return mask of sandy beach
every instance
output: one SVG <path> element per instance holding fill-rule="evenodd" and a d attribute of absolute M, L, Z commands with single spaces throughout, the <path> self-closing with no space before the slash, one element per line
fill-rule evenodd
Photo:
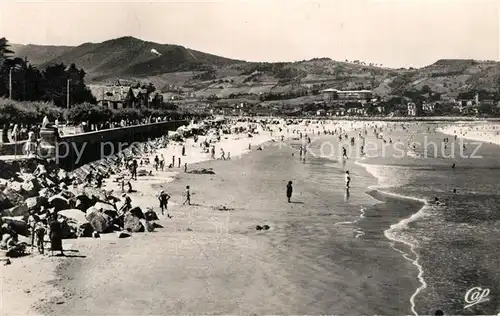
<path fill-rule="evenodd" d="M 3 293 L 2 315 L 34 314 L 41 315 L 237 314 L 415 314 L 432 314 L 438 309 L 460 311 L 460 304 L 447 302 L 448 297 L 463 296 L 463 288 L 477 282 L 442 266 L 429 249 L 441 249 L 455 254 L 442 259 L 451 265 L 468 264 L 476 256 L 471 248 L 460 262 L 455 262 L 457 248 L 450 244 L 459 230 L 440 213 L 460 213 L 452 202 L 446 209 L 432 207 L 427 201 L 436 193 L 447 200 L 450 185 L 464 182 L 456 178 L 445 185 L 442 176 L 449 176 L 450 160 L 440 157 L 422 159 L 422 148 L 408 149 L 411 155 L 396 159 L 390 156 L 354 157 L 342 165 L 339 151 L 325 154 L 323 146 L 327 142 L 333 149 L 349 145 L 349 138 L 339 140 L 337 136 L 312 133 L 326 129 L 342 128 L 354 137 L 365 124 L 361 121 L 328 125 L 315 124 L 296 126 L 271 133 L 263 131 L 251 138 L 244 134 L 223 136 L 216 145 L 218 157 L 220 148 L 231 153 L 232 160 L 211 160 L 192 139 L 187 139 L 181 167 L 156 172 L 151 165 L 142 167 L 153 171 L 153 175 L 141 177 L 132 183 L 137 192 L 130 194 L 134 204 L 144 209 L 151 206 L 159 214 L 157 195 L 160 189 L 170 193 L 169 212 L 174 218 L 161 217 L 156 232 L 133 234 L 131 238 L 120 239 L 114 234 L 102 234 L 100 239 L 84 238 L 65 240 L 65 248 L 73 250 L 64 258 L 37 256 L 16 259 L 11 266 L 2 267 Z M 393 127 L 383 137 L 404 140 L 428 137 L 439 142 L 444 134 L 422 132 L 433 128 L 417 124 L 404 129 Z M 298 136 L 299 131 L 310 135 L 312 141 L 305 161 L 300 160 L 298 150 L 303 143 Z M 457 160 L 458 168 L 468 168 L 453 177 L 467 177 L 478 163 L 470 159 Z M 182 144 L 176 144 L 160 150 L 151 157 L 163 154 L 168 162 L 172 155 L 180 157 Z M 481 163 L 486 165 L 495 161 L 496 146 L 488 144 L 484 148 L 487 154 Z M 291 204 L 286 202 L 285 187 L 288 181 L 293 181 L 294 191 Z M 188 162 L 188 171 L 196 169 L 212 169 L 216 174 L 184 173 L 183 163 Z M 186 185 L 191 187 L 193 205 L 182 205 Z M 354 180 L 348 193 L 344 186 L 344 170 L 349 170 Z M 429 190 L 429 184 L 418 178 L 423 172 L 439 186 Z M 104 187 L 118 189 L 109 178 Z M 33 275 L 19 283 L 17 275 Z M 439 287 L 444 282 L 450 286 L 446 291 Z M 426 224 L 436 228 L 432 232 L 425 230 Z M 256 230 L 267 224 L 270 230 Z M 444 225 L 447 229 L 438 229 L 435 225 Z"/>
<path fill-rule="evenodd" d="M 130 196 L 142 207 L 157 207 L 156 195 L 161 188 L 172 195 L 171 219 L 161 218 L 159 223 L 164 227 L 153 233 L 134 234 L 130 239 L 119 239 L 114 235 L 102 235 L 99 240 L 88 239 L 66 240 L 66 244 L 78 251 L 78 257 L 60 259 L 48 285 L 59 293 L 51 299 L 38 300 L 32 311 L 42 315 L 153 314 L 297 314 L 315 313 L 356 314 L 384 313 L 411 314 L 409 299 L 417 286 L 416 269 L 393 248 L 395 244 L 384 236 L 384 229 L 417 211 L 420 205 L 385 198 L 377 212 L 364 215 L 362 205 L 376 203 L 365 191 L 376 182 L 360 167 L 349 165 L 356 178 L 355 188 L 347 201 L 341 188 L 318 186 L 317 179 L 308 179 L 311 174 L 324 177 L 323 166 L 333 162 L 319 158 L 303 163 L 291 154 L 298 154 L 293 142 L 267 142 L 261 151 L 255 149 L 243 156 L 237 157 L 248 144 L 247 139 L 233 141 L 240 144 L 230 147 L 229 138 L 226 143 L 236 154 L 231 161 L 216 160 L 198 164 L 195 168 L 213 168 L 215 175 L 203 175 L 169 172 L 141 179 L 133 184 L 140 191 Z M 292 204 L 286 203 L 284 188 L 289 178 L 294 181 L 295 191 Z M 193 206 L 181 206 L 185 185 L 191 185 Z M 187 156 L 194 160 L 203 160 L 196 147 L 187 146 Z M 328 177 L 342 184 L 343 170 L 332 170 Z M 270 225 L 270 230 L 256 230 L 256 225 Z M 406 211 L 387 214 L 387 207 Z M 266 141 L 271 136 L 263 136 L 254 142 Z M 228 210 L 220 210 L 223 204 Z"/>

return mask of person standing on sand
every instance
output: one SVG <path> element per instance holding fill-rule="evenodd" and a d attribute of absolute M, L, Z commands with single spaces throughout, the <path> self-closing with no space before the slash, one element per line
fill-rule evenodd
<path fill-rule="evenodd" d="M 185 147 L 183 144 L 182 149 L 182 153 L 181 151 L 182 156 L 185 156 Z"/>
<path fill-rule="evenodd" d="M 138 167 L 138 163 L 136 159 L 134 159 L 133 162 L 133 176 L 136 181 L 137 179 L 137 173 Z"/>
<path fill-rule="evenodd" d="M 172 158 L 172 167 L 175 167 L 175 155 L 173 155 Z"/>
<path fill-rule="evenodd" d="M 57 219 L 58 216 L 56 212 L 53 212 L 49 221 L 49 234 L 51 246 L 51 255 L 53 255 L 53 251 L 60 251 L 60 256 L 64 256 L 63 248 L 62 243 L 62 230 L 61 225 Z"/>
<path fill-rule="evenodd" d="M 178 168 L 182 167 L 181 166 L 181 159 L 179 156 L 178 161 Z"/>
<path fill-rule="evenodd" d="M 215 146 L 213 146 L 211 150 L 211 159 L 216 159 L 215 156 Z"/>
<path fill-rule="evenodd" d="M 159 163 L 159 157 L 156 155 L 154 159 L 155 164 L 155 168 L 157 172 L 158 171 Z M 141 162 L 142 164 L 142 159 Z"/>
<path fill-rule="evenodd" d="M 170 195 L 169 195 L 162 190 L 160 193 L 158 198 L 160 203 L 160 207 L 162 215 L 164 215 L 164 211 L 166 210 L 167 212 L 167 217 L 170 218 L 172 218 L 171 217 L 168 212 L 168 200 L 170 199 Z"/>
<path fill-rule="evenodd" d="M 289 181 L 287 185 L 286 195 L 288 200 L 288 203 L 291 203 L 291 199 L 290 201 L 293 192 L 292 181 Z"/>
<path fill-rule="evenodd" d="M 190 186 L 188 186 L 190 185 L 186 186 L 186 199 L 183 203 L 184 206 L 187 202 L 188 205 L 191 205 L 190 196 L 191 196 L 190 191 Z"/>
<path fill-rule="evenodd" d="M 184 166 L 184 172 L 187 173 L 187 163 L 185 163 Z"/>

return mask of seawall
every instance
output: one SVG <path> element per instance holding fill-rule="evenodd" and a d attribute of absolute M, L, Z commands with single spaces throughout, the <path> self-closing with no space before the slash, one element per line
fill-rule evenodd
<path fill-rule="evenodd" d="M 123 127 L 79 134 L 59 136 L 57 129 L 45 129 L 41 131 L 41 139 L 42 147 L 47 148 L 43 155 L 47 158 L 54 158 L 60 167 L 67 170 L 72 170 L 82 165 L 117 153 L 135 142 L 142 142 L 162 136 L 174 131 L 179 127 L 187 124 L 187 121 L 168 121 L 163 122 Z"/>

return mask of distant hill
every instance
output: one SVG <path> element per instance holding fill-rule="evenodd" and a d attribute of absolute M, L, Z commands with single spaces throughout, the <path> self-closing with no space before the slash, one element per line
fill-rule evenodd
<path fill-rule="evenodd" d="M 31 63 L 38 66 L 61 55 L 70 50 L 74 48 L 70 46 L 60 46 L 38 45 L 34 45 L 30 44 L 26 45 L 16 44 L 11 44 L 11 50 L 15 52 L 15 55 L 22 58 L 26 57 Z"/>
<path fill-rule="evenodd" d="M 28 58 L 32 63 L 44 68 L 49 65 L 62 62 L 66 64 L 76 63 L 78 67 L 82 67 L 89 75 L 89 79 L 104 79 L 119 76 L 137 76 L 154 75 L 185 70 L 204 69 L 208 66 L 219 66 L 243 62 L 188 49 L 182 46 L 148 42 L 132 37 L 123 37 L 99 43 L 87 43 L 74 47 L 65 47 L 34 45 L 12 45 L 16 56 Z M 154 55 L 150 49 L 158 51 L 162 56 Z"/>
<path fill-rule="evenodd" d="M 371 89 L 381 95 L 400 94 L 408 90 L 420 90 L 427 85 L 432 91 L 455 97 L 460 93 L 472 89 L 482 89 L 497 92 L 500 88 L 500 63 L 493 61 L 487 61 L 444 59 L 425 67 L 417 69 L 392 69 L 358 61 L 348 62 L 335 61 L 328 58 L 318 58 L 306 61 L 274 63 L 259 63 L 230 59 L 190 49 L 177 45 L 161 44 L 145 41 L 132 37 L 122 37 L 99 43 L 85 43 L 76 47 L 64 46 L 21 45 L 12 44 L 12 49 L 18 57 L 26 57 L 34 64 L 42 68 L 55 63 L 63 62 L 67 64 L 75 63 L 86 71 L 89 82 L 105 82 L 114 81 L 118 78 L 132 80 L 151 81 L 160 91 L 169 92 L 181 87 L 185 90 L 194 91 L 197 96 L 216 95 L 223 98 L 236 95 L 268 93 L 300 93 L 305 90 L 330 88 L 345 89 Z M 151 49 L 158 51 L 161 56 L 151 53 Z"/>

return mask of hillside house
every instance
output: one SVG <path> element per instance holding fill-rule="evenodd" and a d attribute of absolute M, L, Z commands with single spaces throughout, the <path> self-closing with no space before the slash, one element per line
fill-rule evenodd
<path fill-rule="evenodd" d="M 98 105 L 105 106 L 111 109 L 131 108 L 150 107 L 148 106 L 157 107 L 163 103 L 163 97 L 157 93 L 150 93 L 145 89 L 135 89 L 129 86 L 123 86 L 113 85 L 109 86 L 105 85 L 88 85 L 89 88 L 92 94 L 96 99 Z"/>
<path fill-rule="evenodd" d="M 422 110 L 424 113 L 431 114 L 435 113 L 435 103 L 428 103 L 426 102 L 422 104 Z"/>
<path fill-rule="evenodd" d="M 418 113 L 417 109 L 417 105 L 413 102 L 409 102 L 407 105 L 407 115 L 410 116 L 417 116 Z"/>
<path fill-rule="evenodd" d="M 134 106 L 135 102 L 133 93 L 131 87 L 125 86 L 121 86 L 87 85 L 90 91 L 97 101 L 97 105 L 105 106 L 110 109 L 114 109 L 129 108 Z"/>

